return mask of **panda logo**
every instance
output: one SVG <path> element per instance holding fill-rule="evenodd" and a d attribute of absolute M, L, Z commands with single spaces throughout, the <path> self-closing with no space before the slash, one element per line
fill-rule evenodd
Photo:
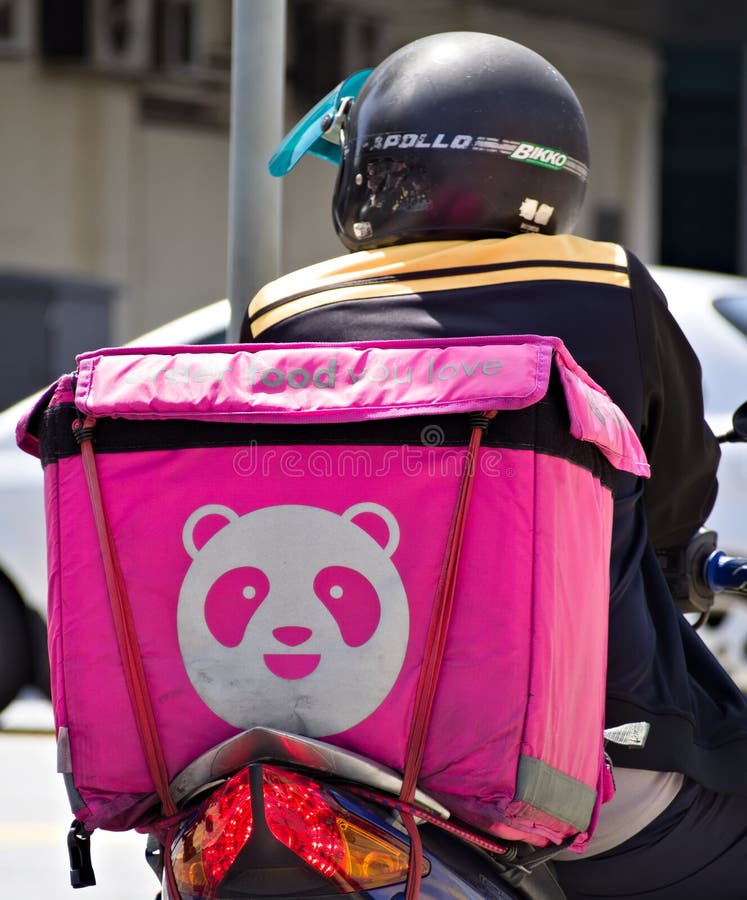
<path fill-rule="evenodd" d="M 404 586 L 391 558 L 399 543 L 399 526 L 392 512 L 377 503 L 359 503 L 339 515 L 321 508 L 301 504 L 265 507 L 241 516 L 225 505 L 203 505 L 189 516 L 182 531 L 183 544 L 192 561 L 180 589 L 177 618 L 180 651 L 191 683 L 205 704 L 222 719 L 240 730 L 258 724 L 318 737 L 341 733 L 367 718 L 389 694 L 403 665 L 409 634 L 409 610 Z M 213 533 L 198 546 L 197 532 L 203 534 L 210 525 Z"/>

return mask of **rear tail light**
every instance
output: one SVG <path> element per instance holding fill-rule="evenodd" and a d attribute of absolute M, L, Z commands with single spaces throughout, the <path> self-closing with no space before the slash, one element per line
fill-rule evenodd
<path fill-rule="evenodd" d="M 252 801 L 248 769 L 244 769 L 215 791 L 203 805 L 196 819 L 181 835 L 172 852 L 172 860 L 177 886 L 193 897 L 212 898 L 226 873 L 251 836 L 253 825 Z"/>
<path fill-rule="evenodd" d="M 409 866 L 409 847 L 387 832 L 343 809 L 330 794 L 314 782 L 302 776 L 267 767 L 264 774 L 264 808 L 267 824 L 274 837 L 319 872 L 347 891 L 371 889 L 405 881 Z"/>
<path fill-rule="evenodd" d="M 307 873 L 311 870 L 341 893 L 379 888 L 406 881 L 409 864 L 409 845 L 386 830 L 347 810 L 340 804 L 331 790 L 304 776 L 269 766 L 263 766 L 251 779 L 251 769 L 245 769 L 225 783 L 206 800 L 172 847 L 172 862 L 177 886 L 184 897 L 219 898 L 219 886 L 243 850 L 242 858 L 231 873 L 231 896 L 252 896 L 252 869 L 265 881 L 273 866 L 271 846 L 297 862 L 297 868 Z M 284 856 L 279 866 L 287 874 L 287 863 Z M 431 868 L 425 859 L 423 875 Z M 244 887 L 237 891 L 237 877 Z"/>

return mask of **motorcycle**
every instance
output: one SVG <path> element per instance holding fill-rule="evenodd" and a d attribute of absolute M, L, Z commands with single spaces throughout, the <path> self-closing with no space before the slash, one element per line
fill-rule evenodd
<path fill-rule="evenodd" d="M 186 767 L 169 786 L 178 807 L 179 826 L 149 835 L 145 858 L 162 884 L 156 900 L 218 900 L 346 897 L 373 900 L 404 900 L 411 865 L 410 842 L 401 814 L 415 814 L 422 847 L 418 896 L 423 899 L 518 900 L 563 900 L 563 894 L 541 852 L 530 851 L 531 869 L 523 862 L 521 845 L 500 844 L 463 826 L 449 822 L 448 811 L 437 801 L 417 789 L 414 804 L 402 804 L 396 799 L 403 782 L 397 773 L 368 759 L 317 740 L 274 729 L 254 727 L 218 745 Z M 90 858 L 89 834 L 72 829 L 68 839 L 73 887 L 96 884 Z M 531 884 L 511 885 L 531 872 Z"/>
<path fill-rule="evenodd" d="M 189 811 L 169 846 L 172 878 L 161 858 L 152 859 L 163 880 L 162 900 L 194 898 L 348 897 L 394 900 L 404 897 L 410 862 L 409 838 L 400 818 L 401 806 L 397 798 L 402 783 L 398 774 L 360 756 L 313 739 L 272 729 L 253 728 L 218 746 L 186 768 L 170 786 L 178 806 Z M 519 846 L 504 846 L 450 822 L 443 805 L 419 790 L 414 803 L 423 849 L 419 897 L 512 900 L 522 897 L 550 900 L 563 897 L 548 868 L 539 869 L 537 855 L 532 853 L 532 894 L 510 884 L 511 875 L 524 874 Z"/>
<path fill-rule="evenodd" d="M 161 900 L 248 900 L 252 898 L 329 898 L 341 896 L 386 900 L 462 898 L 468 900 L 563 900 L 564 894 L 553 873 L 551 858 L 558 848 L 539 850 L 520 843 L 500 842 L 452 821 L 442 804 L 419 789 L 411 805 L 397 799 L 403 783 L 399 774 L 369 759 L 317 740 L 270 728 L 254 727 L 216 746 L 189 765 L 171 782 L 170 790 L 179 811 L 174 824 L 149 838 L 146 858 L 161 882 Z M 698 536 L 681 560 L 665 560 L 665 572 L 682 609 L 706 616 L 715 593 L 725 591 L 747 594 L 747 559 L 730 557 L 716 548 L 713 532 Z M 74 886 L 95 883 L 84 838 L 79 834 L 69 838 Z M 747 402 L 734 414 L 733 429 L 718 440 L 747 442 Z M 412 855 L 406 817 L 415 818 L 423 852 Z M 689 589 L 683 594 L 681 577 L 684 563 Z"/>

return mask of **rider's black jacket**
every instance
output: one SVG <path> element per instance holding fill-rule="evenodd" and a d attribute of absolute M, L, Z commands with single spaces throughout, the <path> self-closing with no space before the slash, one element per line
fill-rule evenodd
<path fill-rule="evenodd" d="M 719 447 L 704 421 L 700 364 L 669 311 L 663 295 L 642 262 L 619 246 L 572 237 L 530 235 L 501 239 L 418 243 L 347 255 L 295 272 L 265 287 L 251 302 L 241 340 L 268 342 L 340 341 L 537 333 L 560 337 L 580 364 L 608 391 L 638 431 L 653 471 L 649 482 L 619 472 L 616 490 L 612 561 L 607 706 L 607 726 L 647 719 L 653 726 L 645 750 L 612 749 L 613 762 L 629 767 L 682 772 L 717 791 L 747 793 L 747 702 L 673 603 L 653 548 L 685 544 L 706 519 L 715 499 Z"/>

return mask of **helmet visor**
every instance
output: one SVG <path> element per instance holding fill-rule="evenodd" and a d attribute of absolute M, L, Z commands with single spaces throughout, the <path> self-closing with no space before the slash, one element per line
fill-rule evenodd
<path fill-rule="evenodd" d="M 372 69 L 364 69 L 354 73 L 339 84 L 323 98 L 304 116 L 300 119 L 286 135 L 271 157 L 269 163 L 269 171 L 273 176 L 281 177 L 287 174 L 305 154 L 309 153 L 339 165 L 341 157 L 339 118 L 347 102 L 356 98 Z"/>

